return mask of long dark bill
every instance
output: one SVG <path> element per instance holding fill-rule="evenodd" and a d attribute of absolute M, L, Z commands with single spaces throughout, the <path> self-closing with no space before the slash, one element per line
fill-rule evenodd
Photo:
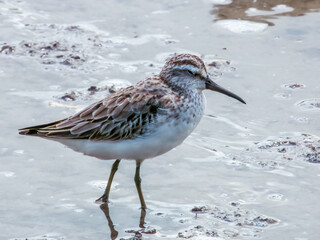
<path fill-rule="evenodd" d="M 225 89 L 214 82 L 209 78 L 207 78 L 206 81 L 206 89 L 208 89 L 214 91 L 219 92 L 228 96 L 234 98 L 243 103 L 246 104 L 246 102 L 241 98 L 235 94 Z"/>

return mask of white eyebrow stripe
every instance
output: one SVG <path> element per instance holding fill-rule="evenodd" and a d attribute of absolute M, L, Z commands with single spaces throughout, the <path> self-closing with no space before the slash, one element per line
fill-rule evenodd
<path fill-rule="evenodd" d="M 178 65 L 173 67 L 173 69 L 178 70 L 188 70 L 192 71 L 192 72 L 200 75 L 205 78 L 207 77 L 207 73 L 202 69 L 201 70 L 198 68 L 191 65 L 185 64 L 181 65 Z"/>
<path fill-rule="evenodd" d="M 173 67 L 173 69 L 178 70 L 189 70 L 195 73 L 199 73 L 199 68 L 195 67 L 191 65 L 187 65 L 186 64 L 182 65 L 178 65 Z"/>
<path fill-rule="evenodd" d="M 206 78 L 207 77 L 207 73 L 203 68 L 201 71 L 201 75 Z"/>

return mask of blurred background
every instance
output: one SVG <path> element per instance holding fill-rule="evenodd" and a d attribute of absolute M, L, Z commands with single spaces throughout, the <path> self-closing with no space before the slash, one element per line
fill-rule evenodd
<path fill-rule="evenodd" d="M 319 90 L 320 64 L 320 0 L 191 0 L 181 1 L 75 0 L 53 1 L 0 0 L 0 107 L 0 128 L 2 132 L 0 139 L 0 214 L 0 239 L 58 240 L 65 239 L 172 239 L 245 239 L 317 240 L 320 236 L 317 226 L 320 215 L 319 201 L 320 193 L 320 140 L 319 136 L 320 100 Z M 166 59 L 173 53 L 192 53 L 201 57 L 207 65 L 209 74 L 216 82 L 245 99 L 247 106 L 214 92 L 205 92 L 207 103 L 205 115 L 197 128 L 182 145 L 164 155 L 144 161 L 141 171 L 142 185 L 147 207 L 144 226 L 140 226 L 140 205 L 133 179 L 135 168 L 135 161 L 121 161 L 110 195 L 110 205 L 101 209 L 94 202 L 104 191 L 112 161 L 103 161 L 82 155 L 54 142 L 18 135 L 18 128 L 49 122 L 71 115 L 98 99 L 160 71 Z"/>

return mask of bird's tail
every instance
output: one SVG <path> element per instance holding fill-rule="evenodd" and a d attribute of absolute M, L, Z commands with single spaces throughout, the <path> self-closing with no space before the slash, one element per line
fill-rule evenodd
<path fill-rule="evenodd" d="M 39 130 L 40 130 L 47 127 L 54 125 L 60 122 L 62 120 L 58 121 L 57 121 L 45 124 L 33 126 L 24 128 L 18 129 L 20 135 L 39 135 Z"/>

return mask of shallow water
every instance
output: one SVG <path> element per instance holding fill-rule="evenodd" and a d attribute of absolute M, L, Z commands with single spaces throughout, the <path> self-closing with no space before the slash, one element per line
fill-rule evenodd
<path fill-rule="evenodd" d="M 319 133 L 320 101 L 319 94 L 320 58 L 319 1 L 241 1 L 216 0 L 190 1 L 83 1 L 67 0 L 62 2 L 42 1 L 0 0 L 0 61 L 1 95 L 0 127 L 2 131 L 0 139 L 0 187 L 1 239 L 110 239 L 111 234 L 119 239 L 174 239 L 178 238 L 203 239 L 277 239 L 314 240 L 320 237 L 318 228 L 320 187 L 319 183 L 320 143 Z M 175 52 L 191 52 L 203 57 L 211 74 L 217 82 L 245 99 L 247 106 L 221 95 L 206 91 L 207 103 L 206 114 L 197 128 L 182 145 L 166 154 L 144 162 L 142 166 L 142 186 L 148 208 L 144 228 L 139 227 L 140 215 L 139 202 L 133 180 L 135 165 L 134 161 L 122 161 L 114 181 L 109 207 L 104 213 L 94 201 L 102 194 L 112 163 L 84 156 L 54 142 L 17 135 L 17 128 L 51 121 L 65 117 L 109 93 L 158 72 L 168 56 Z"/>

